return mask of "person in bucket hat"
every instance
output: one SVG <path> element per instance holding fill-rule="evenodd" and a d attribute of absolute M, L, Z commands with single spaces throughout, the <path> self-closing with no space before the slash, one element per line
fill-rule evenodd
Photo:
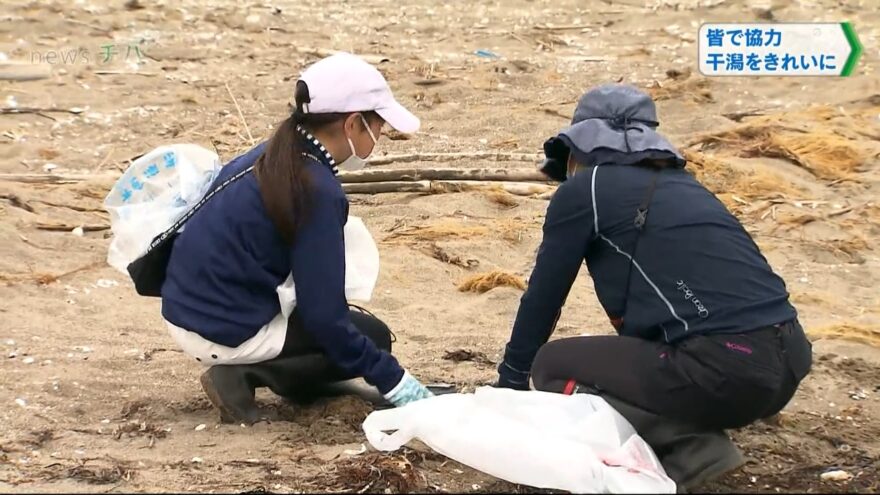
<path fill-rule="evenodd" d="M 740 427 L 780 412 L 811 368 L 811 347 L 802 330 L 782 279 L 776 275 L 748 233 L 724 205 L 686 170 L 684 157 L 656 130 L 659 125 L 655 105 L 647 94 L 629 85 L 610 84 L 591 89 L 579 100 L 571 126 L 545 142 L 544 173 L 562 182 L 548 206 L 536 263 L 521 301 L 499 371 L 497 386 L 526 390 L 532 384 L 536 390 L 564 393 L 586 392 L 602 394 L 625 415 L 655 449 L 674 480 L 685 486 L 694 486 L 740 464 L 742 460 L 723 430 Z M 570 290 L 583 262 L 587 265 L 599 303 L 618 334 L 562 338 L 548 343 Z"/>
<path fill-rule="evenodd" d="M 554 180 L 565 181 L 568 174 L 569 157 L 576 163 L 600 165 L 606 164 L 631 165 L 646 161 L 666 161 L 670 167 L 682 168 L 685 164 L 684 158 L 665 138 L 655 131 L 659 124 L 654 103 L 650 96 L 634 87 L 626 85 L 614 85 L 608 84 L 591 90 L 581 97 L 574 114 L 571 126 L 561 131 L 558 136 L 548 139 L 544 146 L 546 158 L 541 170 Z"/>

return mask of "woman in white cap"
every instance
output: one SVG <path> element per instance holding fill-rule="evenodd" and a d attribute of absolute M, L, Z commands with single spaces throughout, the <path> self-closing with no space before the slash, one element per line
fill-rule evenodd
<path fill-rule="evenodd" d="M 162 288 L 162 313 L 174 338 L 186 353 L 210 368 L 201 376 L 202 387 L 225 421 L 255 422 L 263 417 L 253 398 L 257 387 L 268 387 L 280 395 L 295 395 L 298 391 L 321 383 L 363 377 L 397 407 L 430 396 L 431 392 L 401 367 L 391 353 L 391 330 L 372 315 L 350 310 L 345 295 L 345 265 L 343 231 L 350 205 L 336 176 L 339 169 L 354 170 L 363 168 L 385 123 L 405 134 L 417 131 L 420 121 L 395 100 L 385 79 L 373 66 L 352 54 L 340 53 L 321 60 L 306 69 L 295 86 L 295 111 L 279 125 L 272 138 L 224 166 L 215 184 L 234 179 L 198 210 L 175 241 Z M 279 295 L 291 273 L 297 305 L 288 319 Z"/>

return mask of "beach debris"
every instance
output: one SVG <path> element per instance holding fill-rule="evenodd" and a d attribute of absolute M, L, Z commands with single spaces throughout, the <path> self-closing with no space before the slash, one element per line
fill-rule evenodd
<path fill-rule="evenodd" d="M 458 286 L 458 290 L 462 292 L 469 292 L 484 293 L 497 287 L 506 286 L 522 290 L 526 289 L 526 283 L 521 277 L 511 273 L 500 270 L 495 270 L 475 275 L 466 279 Z"/>
<path fill-rule="evenodd" d="M 860 390 L 856 391 L 850 391 L 849 394 L 851 399 L 856 401 L 860 400 L 864 400 L 868 398 L 868 393 L 864 390 Z"/>
<path fill-rule="evenodd" d="M 497 59 L 502 58 L 498 54 L 490 50 L 484 49 L 478 49 L 473 53 L 479 57 L 484 58 Z"/>
<path fill-rule="evenodd" d="M 468 269 L 478 266 L 479 262 L 478 260 L 469 258 L 465 259 L 458 255 L 450 253 L 435 243 L 431 243 L 430 245 L 424 248 L 424 251 L 432 257 L 442 262 Z"/>
<path fill-rule="evenodd" d="M 442 359 L 457 362 L 455 363 L 467 361 L 472 362 L 476 364 L 489 366 L 493 366 L 496 364 L 488 358 L 484 352 L 474 351 L 463 349 L 459 349 L 452 351 L 446 351 Z"/>
<path fill-rule="evenodd" d="M 490 201 L 507 208 L 513 208 L 520 205 L 519 203 L 512 194 L 503 189 L 496 189 L 483 192 Z"/>
<path fill-rule="evenodd" d="M 357 456 L 362 454 L 366 452 L 367 448 L 365 444 L 361 444 L 360 448 L 356 450 L 354 449 L 347 449 L 343 451 L 344 454 L 350 456 Z"/>
<path fill-rule="evenodd" d="M 853 476 L 852 474 L 844 470 L 833 470 L 825 472 L 820 475 L 820 479 L 824 481 L 846 481 L 852 478 Z"/>

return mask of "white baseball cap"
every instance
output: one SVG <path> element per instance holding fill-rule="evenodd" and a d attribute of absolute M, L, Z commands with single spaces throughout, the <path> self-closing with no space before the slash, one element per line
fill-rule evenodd
<path fill-rule="evenodd" d="M 304 113 L 344 113 L 374 111 L 384 119 L 391 127 L 403 133 L 414 133 L 420 128 L 420 122 L 418 118 L 396 101 L 386 80 L 378 70 L 361 58 L 349 53 L 340 52 L 323 59 L 306 68 L 299 79 L 308 85 L 310 102 L 302 105 Z"/>

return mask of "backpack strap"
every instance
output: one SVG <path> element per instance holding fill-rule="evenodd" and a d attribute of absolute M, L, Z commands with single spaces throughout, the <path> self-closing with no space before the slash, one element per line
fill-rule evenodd
<path fill-rule="evenodd" d="M 216 194 L 254 169 L 253 165 L 249 167 L 228 178 L 221 183 L 207 194 L 180 218 L 169 228 L 161 234 L 153 239 L 148 250 L 151 250 L 164 242 L 166 238 L 173 235 L 179 231 L 190 218 Z"/>
<path fill-rule="evenodd" d="M 632 270 L 638 246 L 639 241 L 645 228 L 648 216 L 649 207 L 655 191 L 660 172 L 657 169 L 636 212 L 633 223 L 636 230 L 636 237 L 634 241 L 629 264 L 624 297 L 624 303 L 621 315 L 621 319 L 625 315 L 628 302 L 630 289 Z"/>

